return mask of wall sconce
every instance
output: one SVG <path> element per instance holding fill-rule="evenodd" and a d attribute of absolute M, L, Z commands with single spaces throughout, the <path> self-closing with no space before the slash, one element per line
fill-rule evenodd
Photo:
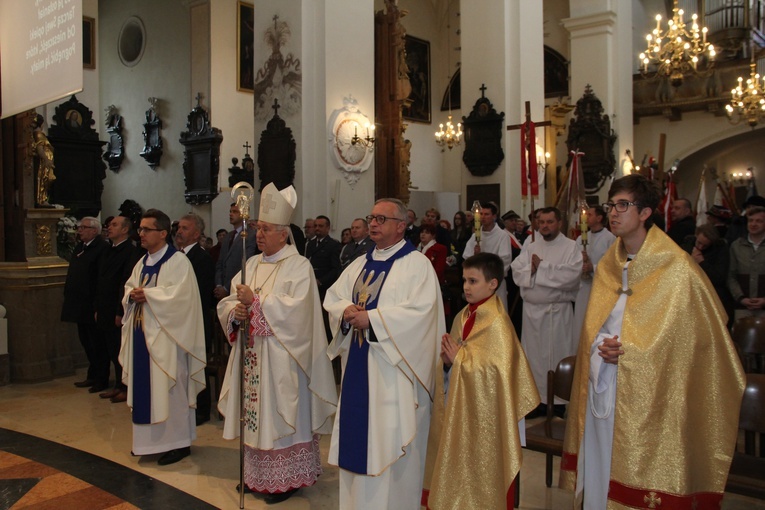
<path fill-rule="evenodd" d="M 737 185 L 744 185 L 748 184 L 753 177 L 753 167 L 749 167 L 746 171 L 741 171 L 737 170 L 735 171 L 731 171 L 728 175 L 728 179 L 732 184 Z"/>
<path fill-rule="evenodd" d="M 351 145 L 360 145 L 364 147 L 371 152 L 374 148 L 375 138 L 376 137 L 372 136 L 374 133 L 375 126 L 369 123 L 367 123 L 365 127 L 366 131 L 366 136 L 363 138 L 359 137 L 357 132 L 358 124 L 354 125 L 354 134 L 350 141 Z"/>

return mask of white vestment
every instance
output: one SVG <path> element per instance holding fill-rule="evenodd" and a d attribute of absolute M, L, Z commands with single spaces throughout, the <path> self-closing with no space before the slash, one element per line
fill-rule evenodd
<path fill-rule="evenodd" d="M 586 250 L 589 259 L 593 266 L 592 272 L 586 275 L 581 275 L 580 287 L 575 301 L 574 314 L 574 325 L 572 330 L 575 336 L 575 340 L 578 340 L 583 323 L 592 286 L 592 279 L 598 262 L 602 257 L 610 246 L 616 241 L 616 238 L 608 229 L 604 228 L 598 232 L 589 232 Z M 581 236 L 576 239 L 577 250 L 581 253 L 583 251 Z"/>
<path fill-rule="evenodd" d="M 512 260 L 512 245 L 509 233 L 495 224 L 491 231 L 481 231 L 480 247 L 482 252 L 492 253 L 498 255 L 503 261 L 505 276 L 510 268 Z M 507 294 L 507 288 L 505 278 L 502 278 L 496 294 L 502 302 L 505 310 L 508 311 Z M 463 254 L 463 258 L 466 259 L 475 254 L 476 239 L 474 233 L 467 242 Z"/>
<path fill-rule="evenodd" d="M 542 402 L 547 404 L 547 372 L 555 369 L 561 359 L 576 354 L 579 337 L 572 332 L 573 313 L 572 304 L 578 290 L 582 264 L 582 254 L 578 250 L 574 241 L 559 233 L 553 241 L 545 241 L 539 234 L 535 241 L 524 245 L 521 252 L 511 265 L 514 282 L 520 287 L 521 296 L 524 300 L 523 311 L 523 325 L 521 342 L 533 373 Z M 541 259 L 537 272 L 533 275 L 531 262 L 533 253 Z"/>
<path fill-rule="evenodd" d="M 590 367 L 587 409 L 585 415 L 585 426 L 582 445 L 579 450 L 578 465 L 577 471 L 583 475 L 577 478 L 576 495 L 584 491 L 584 503 L 583 510 L 598 510 L 604 508 L 606 503 L 611 475 L 611 461 L 614 427 L 614 409 L 616 397 L 617 365 L 604 363 L 598 348 L 605 340 L 621 334 L 622 322 L 628 294 L 622 293 L 617 301 L 610 315 L 600 330 L 591 347 L 590 354 Z M 624 266 L 622 278 L 622 289 L 628 290 L 628 262 Z"/>
<path fill-rule="evenodd" d="M 126 284 L 123 305 L 126 312 L 123 319 L 122 342 L 119 359 L 123 369 L 123 382 L 129 387 L 127 404 L 132 409 L 134 405 L 132 388 L 134 372 L 133 327 L 137 312 L 141 309 L 144 334 L 151 361 L 149 369 L 151 384 L 151 424 L 133 424 L 133 453 L 137 455 L 149 455 L 189 446 L 196 437 L 195 411 L 197 394 L 205 387 L 204 369 L 206 362 L 204 331 L 201 305 L 195 274 L 187 257 L 179 252 L 174 253 L 160 268 L 158 277 L 149 285 L 140 281 L 145 259 L 148 267 L 154 265 L 166 253 L 167 247 L 138 262 Z M 130 291 L 143 286 L 146 302 L 139 306 L 130 301 Z"/>
<path fill-rule="evenodd" d="M 245 464 L 245 481 L 251 489 L 262 492 L 284 492 L 289 489 L 312 484 L 320 471 L 320 464 L 312 474 L 310 450 L 314 434 L 329 434 L 332 429 L 332 416 L 336 411 L 337 393 L 331 366 L 326 354 L 326 343 L 317 285 L 311 265 L 292 245 L 287 245 L 269 258 L 262 254 L 250 258 L 246 264 L 246 284 L 258 295 L 262 316 L 273 335 L 249 335 L 252 346 L 247 348 L 245 419 L 245 445 L 256 450 L 285 450 L 283 457 L 296 463 L 290 483 L 274 478 L 275 474 L 271 467 L 256 468 L 256 452 L 252 452 L 253 460 Z M 239 438 L 241 357 L 240 337 L 232 329 L 233 311 L 237 303 L 236 287 L 241 281 L 241 271 L 231 282 L 231 293 L 218 304 L 217 310 L 220 321 L 230 338 L 235 336 L 219 400 L 218 408 L 225 417 L 223 438 L 230 439 Z M 297 445 L 304 445 L 297 451 L 290 450 Z"/>
<path fill-rule="evenodd" d="M 420 509 L 420 504 L 436 364 L 440 353 L 441 336 L 446 332 L 440 288 L 431 262 L 421 253 L 414 251 L 395 261 L 380 291 L 376 308 L 369 311 L 370 328 L 374 331 L 377 342 L 371 342 L 368 353 L 369 419 L 367 475 L 358 474 L 340 469 L 340 508 L 350 510 Z M 342 319 L 344 310 L 353 304 L 354 285 L 366 262 L 366 257 L 359 257 L 350 264 L 327 293 L 323 306 L 329 313 L 333 336 L 328 352 L 331 359 L 341 354 L 345 374 L 349 346 L 353 335 L 353 327 L 343 334 Z M 341 395 L 330 446 L 329 463 L 338 466 L 339 446 L 339 419 L 344 409 Z M 403 240 L 387 250 L 373 250 L 372 255 L 376 260 L 387 260 L 404 245 Z"/>

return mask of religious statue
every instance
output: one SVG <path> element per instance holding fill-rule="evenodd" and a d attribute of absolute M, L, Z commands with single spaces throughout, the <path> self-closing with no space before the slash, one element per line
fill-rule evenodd
<path fill-rule="evenodd" d="M 43 116 L 38 114 L 33 122 L 32 143 L 32 148 L 35 159 L 37 180 L 36 193 L 35 199 L 38 207 L 52 207 L 48 202 L 51 185 L 56 178 L 54 171 L 54 159 L 53 148 L 42 129 L 44 121 Z"/>

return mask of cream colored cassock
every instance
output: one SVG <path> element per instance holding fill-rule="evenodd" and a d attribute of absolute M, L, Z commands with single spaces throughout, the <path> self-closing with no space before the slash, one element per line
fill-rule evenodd
<path fill-rule="evenodd" d="M 155 287 L 144 286 L 146 301 L 143 305 L 143 328 L 151 360 L 151 424 L 133 424 L 133 443 L 132 452 L 136 455 L 149 455 L 189 446 L 196 437 L 195 411 L 197 394 L 205 387 L 204 369 L 206 362 L 204 331 L 199 293 L 193 268 L 185 255 L 177 251 L 161 266 Z M 144 258 L 136 264 L 125 286 L 123 305 L 126 313 L 123 319 L 122 342 L 119 361 L 123 367 L 123 381 L 128 387 L 128 407 L 133 408 L 133 322 L 138 306 L 129 302 L 130 291 L 140 286 L 140 278 L 144 265 Z M 146 259 L 150 267 L 160 260 L 166 251 L 166 247 Z"/>
<path fill-rule="evenodd" d="M 371 342 L 368 354 L 369 386 L 369 431 L 367 476 L 340 469 L 340 509 L 345 510 L 400 510 L 419 509 L 430 419 L 436 362 L 439 356 L 441 336 L 445 333 L 445 322 L 439 285 L 432 265 L 425 255 L 415 251 L 394 262 L 380 293 L 377 308 L 369 312 L 369 320 L 378 342 Z M 346 335 L 341 330 L 343 311 L 352 304 L 353 287 L 367 259 L 361 256 L 351 263 L 327 293 L 323 306 L 329 313 L 333 336 L 328 352 L 331 358 L 342 355 L 343 371 L 347 360 L 347 350 L 353 334 L 352 327 Z M 336 419 L 330 446 L 329 464 L 338 465 L 339 441 L 339 419 Z M 372 250 L 376 260 L 386 260 L 403 245 L 403 241 L 384 251 Z M 342 412 L 342 396 L 339 403 L 338 417 Z"/>
<path fill-rule="evenodd" d="M 520 288 L 521 295 L 524 301 L 523 310 L 523 325 L 521 342 L 533 373 L 542 402 L 547 404 L 547 372 L 556 368 L 558 362 L 565 357 L 575 355 L 577 351 L 579 336 L 572 331 L 573 323 L 572 303 L 576 297 L 579 285 L 582 263 L 582 255 L 574 241 L 560 233 L 554 240 L 547 242 L 538 234 L 535 241 L 525 245 L 518 257 L 511 264 L 513 279 Z M 531 273 L 531 260 L 533 254 L 537 254 L 541 260 L 535 275 Z"/>
<path fill-rule="evenodd" d="M 592 280 L 597 264 L 602 257 L 611 245 L 616 241 L 616 238 L 608 229 L 604 228 L 597 233 L 593 232 L 588 232 L 588 241 L 586 249 L 587 254 L 593 266 L 593 272 L 587 276 L 580 276 L 580 286 L 575 300 L 574 317 L 574 325 L 572 330 L 575 336 L 574 340 L 578 341 L 589 299 L 592 286 Z M 577 249 L 580 253 L 583 251 L 581 235 L 576 240 Z"/>
<path fill-rule="evenodd" d="M 326 354 L 326 340 L 317 287 L 311 265 L 292 245 L 287 245 L 269 258 L 263 254 L 252 257 L 246 262 L 246 274 L 249 287 L 253 290 L 261 286 L 259 294 L 262 312 L 274 336 L 250 336 L 254 346 L 247 350 L 256 353 L 260 372 L 257 390 L 259 398 L 254 408 L 247 410 L 256 412 L 257 427 L 253 427 L 252 415 L 248 413 L 245 428 L 245 444 L 259 450 L 283 449 L 298 444 L 311 442 L 313 434 L 329 434 L 332 429 L 332 415 L 336 412 L 337 393 L 331 366 Z M 238 334 L 230 354 L 218 407 L 225 416 L 224 439 L 239 438 L 241 352 Z M 236 298 L 236 285 L 241 283 L 241 271 L 231 281 L 231 295 L 221 300 L 217 308 L 219 318 L 224 330 L 229 330 L 233 310 L 238 302 Z"/>
<path fill-rule="evenodd" d="M 493 229 L 488 232 L 482 231 L 480 243 L 481 251 L 483 252 L 496 254 L 502 259 L 504 267 L 504 273 L 507 274 L 510 268 L 512 260 L 512 245 L 509 233 L 495 224 Z M 495 294 L 499 297 L 506 311 L 508 310 L 507 295 L 507 285 L 503 277 Z M 463 254 L 463 258 L 466 259 L 474 255 L 476 243 L 475 233 L 467 241 Z"/>

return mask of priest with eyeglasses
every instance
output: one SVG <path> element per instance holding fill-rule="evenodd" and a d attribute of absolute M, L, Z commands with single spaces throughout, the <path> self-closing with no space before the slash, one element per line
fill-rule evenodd
<path fill-rule="evenodd" d="M 340 508 L 351 510 L 419 509 L 434 387 L 436 362 L 439 356 L 441 336 L 446 332 L 439 284 L 431 262 L 405 238 L 407 210 L 400 200 L 384 198 L 377 201 L 367 219 L 374 247 L 368 254 L 353 261 L 327 292 L 323 307 L 329 312 L 333 336 L 328 352 L 330 357 L 342 356 L 343 374 L 339 404 L 330 446 L 329 463 L 340 467 Z"/>

